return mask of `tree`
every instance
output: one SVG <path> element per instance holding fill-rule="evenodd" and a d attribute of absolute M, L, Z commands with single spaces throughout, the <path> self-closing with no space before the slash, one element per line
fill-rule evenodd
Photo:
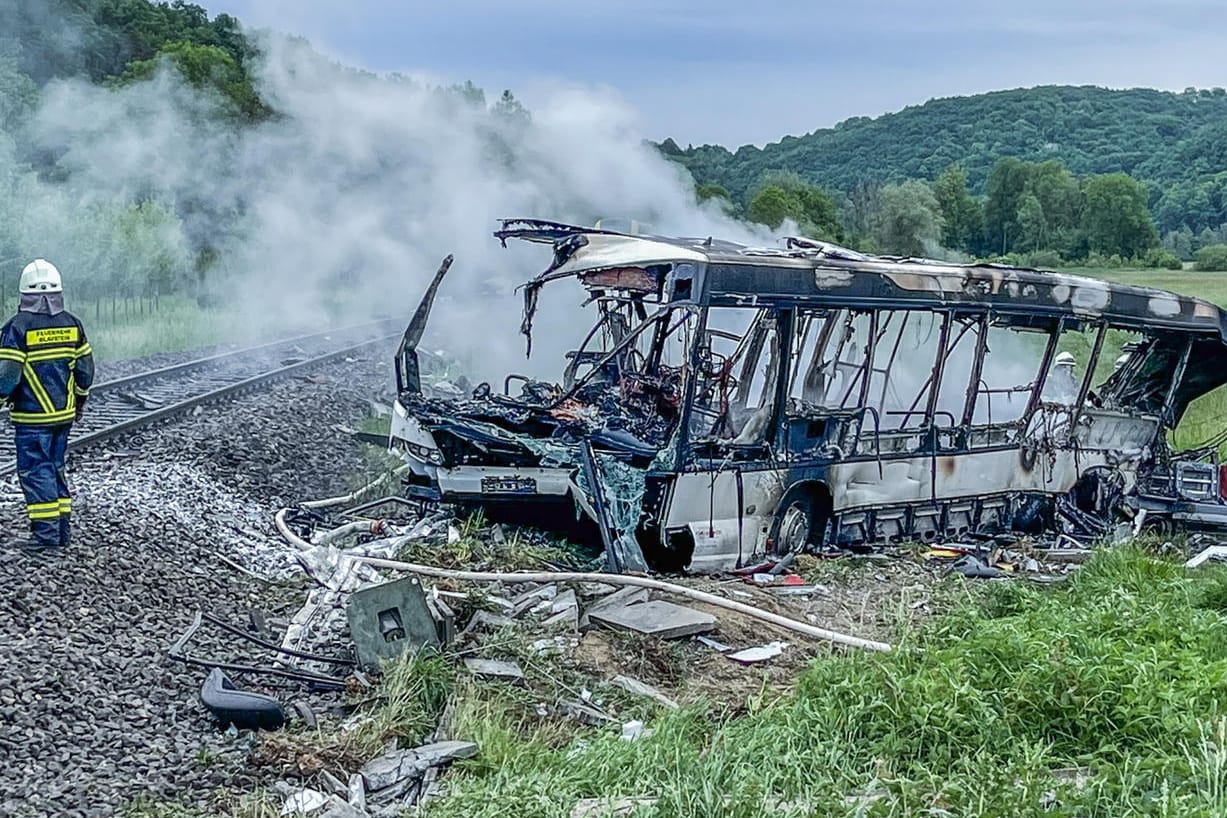
<path fill-rule="evenodd" d="M 453 85 L 449 90 L 457 97 L 469 106 L 482 109 L 486 109 L 486 99 L 484 90 L 476 85 L 470 80 L 466 80 L 462 85 Z"/>
<path fill-rule="evenodd" d="M 731 203 L 731 197 L 726 188 L 716 184 L 697 184 L 695 187 L 695 194 L 697 202 L 702 203 L 714 198 L 717 199 L 722 199 Z"/>
<path fill-rule="evenodd" d="M 1067 258 L 1075 255 L 1079 238 L 1082 204 L 1082 194 L 1077 178 L 1058 160 L 1049 160 L 1039 163 L 1025 163 L 1026 179 L 1019 215 L 1021 232 L 1019 250 L 1054 249 Z M 1031 222 L 1030 226 L 1024 223 L 1023 207 L 1032 209 L 1026 218 Z"/>
<path fill-rule="evenodd" d="M 857 182 L 848 192 L 843 201 L 842 216 L 845 232 L 853 244 L 859 244 L 863 241 L 868 241 L 872 229 L 871 220 L 878 207 L 878 196 L 882 184 L 873 179 L 865 179 Z"/>
<path fill-rule="evenodd" d="M 30 78 L 19 70 L 16 59 L 0 54 L 0 128 L 11 131 L 37 106 L 39 93 L 38 88 Z"/>
<path fill-rule="evenodd" d="M 1019 201 L 1016 217 L 1018 228 L 1017 238 L 1012 244 L 1012 249 L 1024 252 L 1050 248 L 1049 226 L 1043 207 L 1038 198 L 1033 193 L 1025 192 Z"/>
<path fill-rule="evenodd" d="M 1164 234 L 1162 238 L 1162 246 L 1180 259 L 1187 260 L 1193 258 L 1195 238 L 1193 232 L 1189 227 L 1183 225 L 1177 229 Z"/>
<path fill-rule="evenodd" d="M 796 222 L 801 233 L 806 236 L 837 242 L 843 240 L 843 231 L 840 223 L 838 209 L 833 198 L 825 190 L 806 183 L 793 173 L 770 173 L 763 176 L 746 209 L 747 219 L 778 230 L 786 218 Z"/>
<path fill-rule="evenodd" d="M 137 82 L 151 78 L 164 61 L 174 65 L 189 83 L 198 88 L 213 88 L 229 104 L 232 113 L 252 119 L 264 117 L 270 110 L 262 103 L 249 78 L 230 54 L 220 47 L 182 42 L 173 42 L 165 45 L 155 58 L 131 63 L 120 79 L 121 83 Z"/>
<path fill-rule="evenodd" d="M 1013 250 L 1020 238 L 1022 230 L 1018 217 L 1020 203 L 1026 187 L 1028 174 L 1026 163 L 1014 157 L 1008 157 L 997 162 L 990 173 L 986 187 L 987 197 L 984 213 L 984 231 L 985 247 L 989 252 L 1005 254 Z"/>
<path fill-rule="evenodd" d="M 786 219 L 792 219 L 799 222 L 803 216 L 800 201 L 786 190 L 774 185 L 768 185 L 759 189 L 750 201 L 747 210 L 747 216 L 750 221 L 765 225 L 774 230 L 779 228 Z"/>
<path fill-rule="evenodd" d="M 910 180 L 901 184 L 884 186 L 879 193 L 877 209 L 871 219 L 871 235 L 879 251 L 904 256 L 923 256 L 931 254 L 941 238 L 943 222 L 939 204 L 932 190 L 925 182 Z"/>
<path fill-rule="evenodd" d="M 1158 245 L 1158 234 L 1146 206 L 1147 194 L 1143 185 L 1123 172 L 1088 177 L 1084 184 L 1085 201 L 1083 223 L 1090 249 L 1104 255 L 1118 255 L 1124 258 L 1138 258 L 1149 249 Z"/>
<path fill-rule="evenodd" d="M 712 184 L 696 184 L 694 189 L 696 203 L 709 208 L 713 207 L 726 216 L 734 219 L 741 218 L 743 214 L 741 206 L 733 200 L 729 192 L 721 186 Z"/>
<path fill-rule="evenodd" d="M 518 128 L 528 126 L 531 122 L 531 114 L 514 96 L 510 90 L 504 90 L 501 96 L 492 107 L 492 113 L 497 117 Z"/>
<path fill-rule="evenodd" d="M 970 195 L 967 185 L 967 175 L 961 165 L 955 164 L 947 167 L 938 177 L 933 186 L 933 191 L 943 222 L 941 241 L 945 247 L 974 253 L 979 247 L 983 221 L 983 215 L 979 203 Z"/>

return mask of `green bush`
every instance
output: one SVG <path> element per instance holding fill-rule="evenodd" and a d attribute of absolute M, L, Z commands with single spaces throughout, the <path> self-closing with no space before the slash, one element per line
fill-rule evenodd
<path fill-rule="evenodd" d="M 1199 271 L 1227 271 L 1227 244 L 1215 244 L 1205 246 L 1198 250 L 1195 256 L 1195 269 Z"/>
<path fill-rule="evenodd" d="M 1053 269 L 1061 266 L 1065 263 L 1059 253 L 1054 250 L 1049 249 L 1045 250 L 1038 250 L 1019 255 L 1019 263 L 1024 266 L 1036 269 Z"/>
<path fill-rule="evenodd" d="M 1141 266 L 1148 268 L 1175 270 L 1181 270 L 1183 267 L 1181 259 L 1173 253 L 1167 250 L 1159 248 L 1152 248 L 1141 258 Z"/>
<path fill-rule="evenodd" d="M 1105 255 L 1097 252 L 1091 252 L 1081 266 L 1089 268 L 1097 268 L 1115 270 L 1129 266 L 1129 261 L 1118 254 Z"/>

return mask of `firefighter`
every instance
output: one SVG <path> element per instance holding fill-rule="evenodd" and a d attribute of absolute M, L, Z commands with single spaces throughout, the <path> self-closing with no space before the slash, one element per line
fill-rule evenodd
<path fill-rule="evenodd" d="M 1062 352 L 1056 355 L 1042 391 L 1042 399 L 1050 402 L 1068 405 L 1072 405 L 1077 401 L 1080 385 L 1075 373 L 1076 360 L 1070 352 Z"/>
<path fill-rule="evenodd" d="M 0 329 L 0 396 L 10 402 L 10 418 L 15 428 L 17 469 L 31 527 L 32 540 L 23 544 L 36 550 L 67 546 L 70 534 L 71 499 L 65 476 L 65 452 L 71 424 L 81 416 L 94 375 L 93 354 L 80 320 L 64 309 L 61 276 L 56 267 L 44 259 L 36 259 L 23 269 L 19 285 L 20 301 L 17 314 Z"/>

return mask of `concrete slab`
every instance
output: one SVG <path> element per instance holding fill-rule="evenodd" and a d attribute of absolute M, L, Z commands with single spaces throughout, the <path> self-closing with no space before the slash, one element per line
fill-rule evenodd
<path fill-rule="evenodd" d="M 623 587 L 614 593 L 601 597 L 590 606 L 581 616 L 578 623 L 581 630 L 589 628 L 592 624 L 590 618 L 593 613 L 622 607 L 648 601 L 649 597 L 648 589 L 640 587 Z"/>
<path fill-rule="evenodd" d="M 595 624 L 610 628 L 627 630 L 666 639 L 688 636 L 713 630 L 717 624 L 716 618 L 709 614 L 662 600 L 657 600 L 621 607 L 611 607 L 588 612 L 589 619 Z"/>

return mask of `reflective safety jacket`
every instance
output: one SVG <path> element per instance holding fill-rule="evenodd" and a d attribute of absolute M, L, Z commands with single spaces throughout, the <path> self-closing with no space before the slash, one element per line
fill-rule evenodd
<path fill-rule="evenodd" d="M 0 395 L 11 400 L 10 420 L 15 424 L 54 425 L 69 423 L 74 420 L 78 399 L 86 398 L 94 376 L 92 351 L 81 322 L 69 312 L 62 311 L 54 315 L 20 311 L 0 331 Z"/>

